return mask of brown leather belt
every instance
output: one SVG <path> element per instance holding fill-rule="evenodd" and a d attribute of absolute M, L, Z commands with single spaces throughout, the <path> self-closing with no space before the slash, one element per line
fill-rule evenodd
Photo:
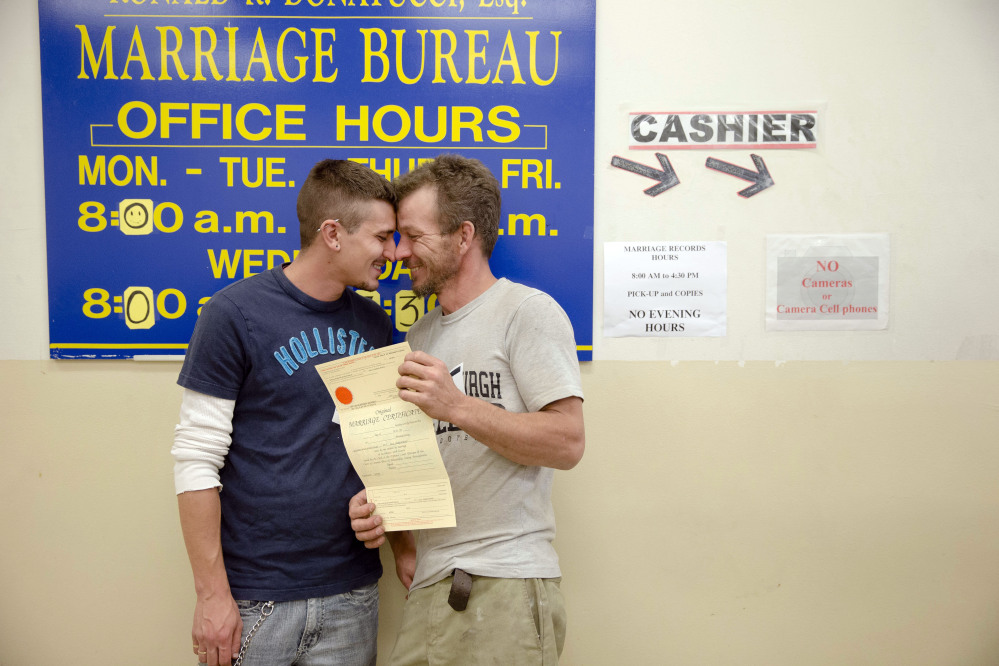
<path fill-rule="evenodd" d="M 456 611 L 460 612 L 466 609 L 472 586 L 472 579 L 470 575 L 461 569 L 456 568 L 453 573 L 453 580 L 448 600 L 448 604 Z"/>

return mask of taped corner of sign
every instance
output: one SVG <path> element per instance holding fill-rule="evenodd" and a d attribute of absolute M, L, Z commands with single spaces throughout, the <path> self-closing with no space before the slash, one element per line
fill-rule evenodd
<path fill-rule="evenodd" d="M 955 355 L 954 360 L 962 361 L 973 360 L 999 360 L 999 335 L 991 334 L 965 336 Z"/>

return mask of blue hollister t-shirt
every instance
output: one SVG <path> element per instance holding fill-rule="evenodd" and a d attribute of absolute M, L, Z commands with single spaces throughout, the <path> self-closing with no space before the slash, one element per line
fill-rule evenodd
<path fill-rule="evenodd" d="M 276 268 L 230 285 L 214 295 L 201 311 L 178 381 L 182 387 L 218 398 L 235 400 L 231 447 L 221 472 L 221 540 L 230 586 L 235 599 L 284 601 L 339 594 L 378 580 L 382 571 L 377 549 L 369 550 L 353 536 L 347 511 L 349 499 L 363 487 L 347 456 L 338 424 L 331 423 L 335 406 L 314 367 L 321 363 L 391 344 L 391 322 L 379 306 L 348 289 L 336 302 L 317 301 L 296 288 L 284 274 L 283 267 Z"/>

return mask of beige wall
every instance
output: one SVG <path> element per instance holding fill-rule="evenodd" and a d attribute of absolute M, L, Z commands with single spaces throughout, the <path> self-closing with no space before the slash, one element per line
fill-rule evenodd
<path fill-rule="evenodd" d="M 588 451 L 577 469 L 556 475 L 555 499 L 570 624 L 564 664 L 822 665 L 871 664 L 982 666 L 999 663 L 999 449 L 999 364 L 993 363 L 733 363 L 602 362 L 584 366 Z M 179 398 L 176 363 L 0 361 L 6 396 L 0 405 L 0 433 L 6 460 L 1 468 L 0 663 L 4 666 L 72 664 L 145 663 L 166 666 L 187 663 L 193 591 L 176 515 L 168 451 Z M 383 581 L 382 648 L 384 653 L 400 617 L 401 588 L 389 574 Z"/>

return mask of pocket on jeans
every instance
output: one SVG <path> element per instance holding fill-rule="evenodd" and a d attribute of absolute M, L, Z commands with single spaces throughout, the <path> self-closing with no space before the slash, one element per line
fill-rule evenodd
<path fill-rule="evenodd" d="M 344 593 L 344 598 L 350 603 L 361 606 L 365 606 L 377 600 L 378 596 L 378 583 L 376 582 Z"/>
<path fill-rule="evenodd" d="M 247 600 L 236 600 L 237 607 L 241 615 L 249 614 L 254 612 L 259 613 L 262 609 L 265 602 L 263 601 Z"/>

